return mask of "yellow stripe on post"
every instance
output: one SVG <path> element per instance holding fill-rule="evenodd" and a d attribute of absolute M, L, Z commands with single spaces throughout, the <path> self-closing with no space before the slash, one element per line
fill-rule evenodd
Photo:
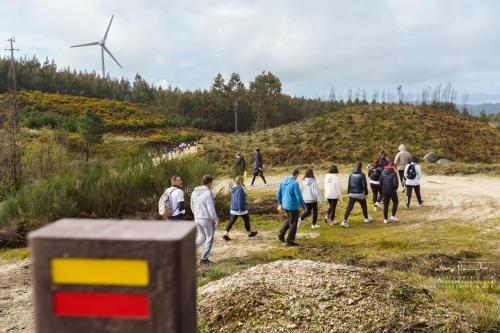
<path fill-rule="evenodd" d="M 52 282 L 56 284 L 102 285 L 139 286 L 147 286 L 149 283 L 149 269 L 147 260 L 129 259 L 97 259 L 75 258 L 55 258 L 51 260 L 51 268 Z"/>

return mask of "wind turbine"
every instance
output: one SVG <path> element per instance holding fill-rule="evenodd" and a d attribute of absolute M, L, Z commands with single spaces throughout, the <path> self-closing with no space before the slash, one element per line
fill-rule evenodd
<path fill-rule="evenodd" d="M 104 52 L 108 53 L 109 56 L 117 63 L 120 68 L 123 68 L 113 55 L 111 53 L 108 49 L 105 44 L 108 34 L 111 25 L 114 17 L 114 14 L 113 14 L 102 40 L 90 43 L 74 45 L 70 48 L 89 46 L 97 45 L 101 46 L 101 50 L 102 70 L 102 77 L 105 78 L 106 76 L 105 67 L 104 56 Z"/>

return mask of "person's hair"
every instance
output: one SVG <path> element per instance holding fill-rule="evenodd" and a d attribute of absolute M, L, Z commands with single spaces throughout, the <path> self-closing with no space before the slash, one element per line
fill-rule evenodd
<path fill-rule="evenodd" d="M 312 168 L 308 168 L 305 173 L 304 178 L 304 179 L 307 178 L 311 178 L 315 179 L 313 170 Z"/>
<path fill-rule="evenodd" d="M 356 168 L 357 168 L 361 169 L 362 167 L 362 163 L 361 162 L 357 162 L 356 164 Z"/>
<path fill-rule="evenodd" d="M 412 156 L 412 162 L 417 163 L 419 162 L 418 158 L 416 156 Z"/>
<path fill-rule="evenodd" d="M 294 169 L 292 172 L 292 176 L 296 176 L 301 172 L 297 169 Z"/>
<path fill-rule="evenodd" d="M 256 153 L 257 152 L 260 152 L 260 148 L 255 148 Z"/>
<path fill-rule="evenodd" d="M 214 178 L 212 176 L 208 175 L 204 175 L 202 178 L 201 183 L 202 181 L 202 185 L 208 185 L 213 182 Z"/>
<path fill-rule="evenodd" d="M 238 152 L 237 151 L 236 156 L 240 156 L 242 155 Z"/>
<path fill-rule="evenodd" d="M 377 168 L 380 166 L 380 162 L 379 159 L 374 159 L 373 164 L 372 162 L 372 167 Z"/>
<path fill-rule="evenodd" d="M 385 150 L 381 150 L 379 154 L 380 157 L 382 157 L 382 155 L 385 156 L 387 156 Z"/>
<path fill-rule="evenodd" d="M 406 150 L 406 146 L 404 144 L 400 144 L 399 146 L 399 150 L 401 151 L 405 151 Z"/>
<path fill-rule="evenodd" d="M 336 174 L 338 174 L 339 173 L 337 165 L 332 165 L 329 169 L 329 173 Z"/>
<path fill-rule="evenodd" d="M 171 186 L 172 184 L 173 186 L 176 181 L 178 177 L 179 179 L 180 177 L 179 175 L 173 175 L 170 179 Z"/>
<path fill-rule="evenodd" d="M 244 182 L 244 177 L 240 175 L 239 175 L 237 176 L 236 176 L 234 181 L 235 183 L 236 184 L 241 186 Z"/>

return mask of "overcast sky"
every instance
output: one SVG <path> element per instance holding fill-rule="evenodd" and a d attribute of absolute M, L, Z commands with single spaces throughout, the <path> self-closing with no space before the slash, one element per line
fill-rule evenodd
<path fill-rule="evenodd" d="M 69 45 L 96 41 L 102 38 L 111 15 L 116 14 L 107 41 L 108 47 L 125 68 L 121 69 L 106 57 L 107 70 L 112 77 L 126 77 L 132 80 L 137 72 L 150 82 L 187 89 L 209 88 L 215 75 L 220 72 L 226 77 L 232 72 L 239 72 L 246 84 L 264 70 L 273 72 L 281 79 L 284 93 L 312 97 L 328 97 L 331 87 L 335 86 L 337 93 L 345 96 L 348 89 L 365 89 L 371 94 L 374 88 L 395 91 L 399 83 L 405 91 L 417 91 L 427 86 L 450 83 L 461 93 L 470 92 L 469 102 L 500 102 L 500 0 L 394 0 L 264 1 L 120 0 L 0 0 L 0 41 L 7 47 L 7 38 L 15 35 L 20 54 L 53 58 L 59 66 L 69 66 L 74 69 L 100 72 L 100 49 L 96 46 L 70 50 Z"/>

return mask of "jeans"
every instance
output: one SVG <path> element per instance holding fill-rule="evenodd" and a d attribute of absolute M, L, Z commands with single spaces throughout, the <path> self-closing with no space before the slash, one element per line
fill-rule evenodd
<path fill-rule="evenodd" d="M 408 185 L 406 186 L 407 190 L 407 199 L 406 203 L 408 206 L 410 205 L 413 188 L 415 191 L 415 193 L 419 204 L 422 204 L 422 202 L 420 190 L 420 185 Z"/>
<path fill-rule="evenodd" d="M 246 215 L 231 215 L 228 223 L 226 229 L 227 232 L 229 232 L 238 218 L 239 217 L 241 216 L 244 222 L 244 225 L 247 232 L 251 232 L 251 228 L 249 214 L 244 214 Z"/>
<path fill-rule="evenodd" d="M 389 193 L 383 193 L 384 209 L 383 208 L 384 214 L 384 219 L 387 220 L 388 218 L 388 214 L 389 204 L 392 199 L 393 204 L 392 209 L 392 216 L 396 216 L 399 200 L 398 201 L 398 196 L 396 191 L 393 191 Z"/>
<path fill-rule="evenodd" d="M 204 244 L 204 249 L 201 260 L 207 260 L 211 250 L 213 244 L 215 231 L 215 221 L 208 219 L 195 219 L 195 224 L 197 228 L 197 234 L 195 243 L 197 248 L 203 244 Z"/>
<path fill-rule="evenodd" d="M 336 208 L 338 201 L 338 199 L 327 199 L 329 204 L 329 207 L 327 212 L 327 216 L 333 221 L 335 217 Z"/>
<path fill-rule="evenodd" d="M 344 215 L 344 220 L 347 221 L 350 214 L 351 213 L 354 206 L 355 202 L 359 202 L 361 206 L 363 213 L 364 217 L 367 218 L 368 218 L 367 204 L 366 199 L 360 199 L 349 197 L 349 200 L 347 208 Z"/>
<path fill-rule="evenodd" d="M 318 210 L 318 203 L 316 202 L 312 202 L 314 203 L 306 203 L 306 209 L 301 216 L 301 220 L 303 220 L 311 214 L 311 212 L 312 210 L 313 218 L 312 224 L 315 225 L 317 224 Z"/>
<path fill-rule="evenodd" d="M 292 243 L 295 241 L 296 231 L 297 233 L 298 219 L 299 215 L 298 210 L 292 211 L 285 210 L 287 214 L 288 218 L 287 219 L 283 224 L 279 232 L 279 234 L 280 238 L 284 238 L 285 235 L 288 230 L 288 237 L 286 241 L 288 243 Z"/>
<path fill-rule="evenodd" d="M 380 203 L 382 200 L 381 184 L 376 184 L 370 183 L 371 191 L 372 189 L 373 201 L 374 206 L 376 202 Z"/>

